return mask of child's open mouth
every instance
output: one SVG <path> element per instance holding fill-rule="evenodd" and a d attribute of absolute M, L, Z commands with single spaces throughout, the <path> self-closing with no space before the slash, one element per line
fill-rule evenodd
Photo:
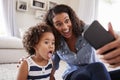
<path fill-rule="evenodd" d="M 54 52 L 50 51 L 48 53 L 48 57 L 51 58 L 52 57 L 52 53 Z"/>

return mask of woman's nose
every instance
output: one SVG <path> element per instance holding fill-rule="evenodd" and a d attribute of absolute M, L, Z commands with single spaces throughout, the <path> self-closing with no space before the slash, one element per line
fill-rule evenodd
<path fill-rule="evenodd" d="M 67 24 L 64 23 L 62 27 L 62 28 L 66 30 L 68 28 Z"/>

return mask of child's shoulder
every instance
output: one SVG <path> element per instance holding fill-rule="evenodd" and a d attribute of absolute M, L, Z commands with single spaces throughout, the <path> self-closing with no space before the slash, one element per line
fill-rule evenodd
<path fill-rule="evenodd" d="M 26 67 L 27 69 L 28 65 L 28 60 L 32 57 L 30 56 L 27 57 L 21 60 L 20 65 L 19 66 L 23 68 L 24 67 Z"/>
<path fill-rule="evenodd" d="M 20 66 L 23 67 L 27 67 L 27 62 L 25 58 L 21 63 Z"/>
<path fill-rule="evenodd" d="M 23 73 L 21 72 L 27 73 L 28 71 L 28 65 L 26 60 L 23 60 L 19 66 L 19 72 L 20 72 Z"/>

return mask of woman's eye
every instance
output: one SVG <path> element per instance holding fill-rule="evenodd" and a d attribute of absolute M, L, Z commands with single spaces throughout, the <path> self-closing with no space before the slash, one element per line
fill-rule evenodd
<path fill-rule="evenodd" d="M 71 20 L 67 19 L 66 18 L 65 23 L 67 23 Z"/>
<path fill-rule="evenodd" d="M 62 26 L 62 23 L 57 23 L 56 26 L 58 27 Z"/>

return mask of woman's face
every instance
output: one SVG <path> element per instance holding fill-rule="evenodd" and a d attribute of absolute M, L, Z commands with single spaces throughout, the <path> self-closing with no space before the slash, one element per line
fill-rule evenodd
<path fill-rule="evenodd" d="M 63 13 L 58 14 L 57 13 L 53 19 L 53 23 L 56 29 L 62 36 L 66 38 L 70 38 L 72 35 L 72 24 L 68 14 L 63 12 Z"/>

